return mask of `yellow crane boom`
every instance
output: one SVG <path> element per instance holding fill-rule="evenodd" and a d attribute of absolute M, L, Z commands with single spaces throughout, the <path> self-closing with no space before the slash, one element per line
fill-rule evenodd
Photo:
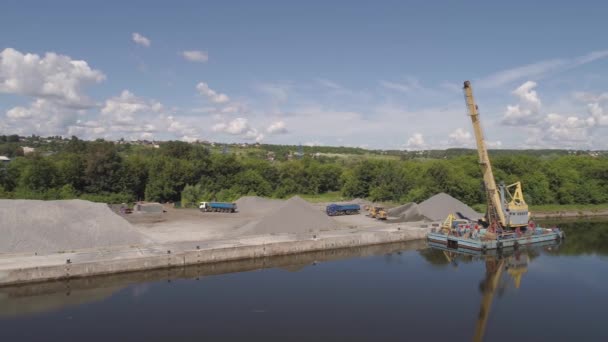
<path fill-rule="evenodd" d="M 485 189 L 488 203 L 487 216 L 490 225 L 498 224 L 502 227 L 520 227 L 527 226 L 529 218 L 528 207 L 524 200 L 520 182 L 507 186 L 501 185 L 499 189 L 497 188 L 486 146 L 483 133 L 480 122 L 478 108 L 474 100 L 472 88 L 470 81 L 465 81 L 463 87 L 467 109 L 472 121 L 479 157 L 479 162 L 482 170 Z"/>
<path fill-rule="evenodd" d="M 499 221 L 501 224 L 505 222 L 505 219 L 498 191 L 492 169 L 479 119 L 478 107 L 477 106 L 474 99 L 471 85 L 469 81 L 465 81 L 463 89 L 465 96 L 465 100 L 469 114 L 471 118 L 475 136 L 479 158 L 479 162 L 482 169 L 484 184 L 488 202 L 488 217 L 490 220 L 490 225 L 495 220 Z"/>

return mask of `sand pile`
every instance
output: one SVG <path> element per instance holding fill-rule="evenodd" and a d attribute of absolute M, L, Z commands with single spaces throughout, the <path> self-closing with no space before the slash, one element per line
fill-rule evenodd
<path fill-rule="evenodd" d="M 240 198 L 236 201 L 238 212 L 246 214 L 252 214 L 267 213 L 279 207 L 285 203 L 285 200 L 271 199 L 255 196 L 245 196 Z"/>
<path fill-rule="evenodd" d="M 259 221 L 248 226 L 246 233 L 251 234 L 295 233 L 307 233 L 315 231 L 336 229 L 338 225 L 336 221 L 329 217 L 321 210 L 312 206 L 312 205 L 298 196 L 295 196 L 284 202 L 281 206 L 271 211 Z"/>
<path fill-rule="evenodd" d="M 37 253 L 67 251 L 77 249 L 121 245 L 137 245 L 149 242 L 146 238 L 121 217 L 117 215 L 105 204 L 79 200 L 46 201 L 30 200 L 0 200 L 0 253 L 39 252 Z"/>
<path fill-rule="evenodd" d="M 439 193 L 424 201 L 417 205 L 423 216 L 433 221 L 438 221 L 443 220 L 451 213 L 457 214 L 458 213 L 467 218 L 473 220 L 477 220 L 482 217 L 482 216 L 470 207 L 458 200 L 445 193 Z"/>
<path fill-rule="evenodd" d="M 389 221 L 394 222 L 407 222 L 422 221 L 426 219 L 420 210 L 417 204 L 413 202 L 411 202 L 388 210 Z"/>

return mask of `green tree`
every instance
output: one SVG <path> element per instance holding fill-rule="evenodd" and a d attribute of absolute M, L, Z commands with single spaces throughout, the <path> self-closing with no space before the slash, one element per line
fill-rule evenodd
<path fill-rule="evenodd" d="M 121 176 L 122 159 L 118 153 L 113 143 L 101 141 L 96 141 L 89 146 L 85 159 L 85 167 L 84 178 L 86 185 L 86 190 L 91 193 L 110 192 L 118 192 L 122 191 L 120 178 Z"/>
<path fill-rule="evenodd" d="M 199 183 L 198 185 L 186 185 L 183 190 L 181 194 L 181 202 L 183 207 L 196 207 L 201 199 L 203 198 L 204 193 Z"/>

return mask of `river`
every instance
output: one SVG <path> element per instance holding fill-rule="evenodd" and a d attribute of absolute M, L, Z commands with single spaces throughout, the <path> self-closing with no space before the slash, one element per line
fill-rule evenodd
<path fill-rule="evenodd" d="M 605 320 L 608 302 L 608 221 L 559 222 L 567 237 L 562 243 L 521 249 L 494 256 L 466 255 L 427 247 L 424 241 L 238 262 L 21 286 L 0 288 L 0 341 L 81 341 L 249 340 L 304 341 L 319 340 L 368 341 L 470 341 L 475 339 L 489 341 L 607 341 L 608 337 Z"/>

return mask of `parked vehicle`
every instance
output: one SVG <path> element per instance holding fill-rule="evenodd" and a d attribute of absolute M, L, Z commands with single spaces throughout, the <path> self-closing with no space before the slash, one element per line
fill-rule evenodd
<path fill-rule="evenodd" d="M 384 207 L 378 206 L 372 206 L 374 207 L 370 207 L 369 214 L 370 217 L 375 218 L 381 220 L 385 220 L 388 218 L 388 214 Z"/>
<path fill-rule="evenodd" d="M 327 205 L 326 210 L 327 215 L 329 216 L 346 215 L 350 215 L 359 214 L 360 210 L 360 205 L 356 204 L 342 204 L 344 205 L 336 204 L 332 203 L 332 204 Z"/>
<path fill-rule="evenodd" d="M 203 212 L 220 212 L 233 213 L 237 211 L 237 207 L 236 203 L 218 202 L 200 202 L 199 209 Z"/>

